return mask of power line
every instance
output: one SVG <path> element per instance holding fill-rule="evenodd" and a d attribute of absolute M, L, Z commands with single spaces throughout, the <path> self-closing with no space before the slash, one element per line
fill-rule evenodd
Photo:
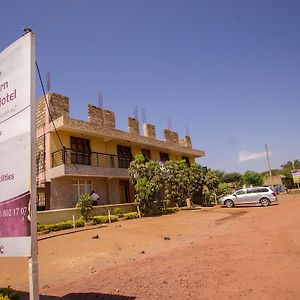
<path fill-rule="evenodd" d="M 62 142 L 58 132 L 55 124 L 50 110 L 49 105 L 47 101 L 47 97 L 46 95 L 44 86 L 41 75 L 37 61 L 36 60 L 36 65 L 38 73 L 39 78 L 41 85 L 44 97 L 44 98 L 48 112 L 50 117 L 51 123 L 52 123 L 55 130 L 55 132 L 58 138 L 59 142 L 63 149 L 65 148 Z M 68 153 L 69 152 L 65 152 L 67 156 L 70 160 L 71 164 L 72 162 L 71 158 Z M 77 171 L 78 169 L 78 168 L 76 164 L 73 165 L 76 167 Z"/>
<path fill-rule="evenodd" d="M 46 14 L 50 11 L 51 7 L 54 2 L 54 0 L 48 0 L 48 1 L 44 7 L 35 15 L 29 23 L 31 27 L 35 27 L 35 26 L 42 18 L 42 17 L 44 18 Z"/>

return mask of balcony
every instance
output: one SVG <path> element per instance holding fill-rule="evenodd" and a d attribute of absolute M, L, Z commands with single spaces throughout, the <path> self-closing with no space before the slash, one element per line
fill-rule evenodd
<path fill-rule="evenodd" d="M 129 176 L 127 170 L 133 158 L 120 157 L 116 155 L 95 152 L 85 153 L 72 151 L 71 149 L 67 148 L 63 148 L 57 151 L 56 151 L 51 154 L 51 168 L 48 173 L 48 177 L 52 178 L 59 177 L 65 175 L 95 176 L 111 177 L 128 178 Z"/>

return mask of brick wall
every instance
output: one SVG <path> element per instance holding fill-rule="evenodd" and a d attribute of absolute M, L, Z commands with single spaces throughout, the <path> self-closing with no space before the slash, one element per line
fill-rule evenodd
<path fill-rule="evenodd" d="M 88 119 L 90 123 L 97 125 L 101 127 L 103 127 L 104 120 L 103 119 L 103 110 L 100 108 L 90 104 L 88 104 Z"/>
<path fill-rule="evenodd" d="M 49 102 L 49 106 L 50 112 L 52 116 L 53 120 L 55 120 L 57 118 L 62 116 L 69 117 L 69 98 L 65 96 L 60 95 L 55 93 L 53 93 L 50 95 Z"/>
<path fill-rule="evenodd" d="M 115 128 L 115 116 L 114 112 L 109 111 L 107 110 L 103 110 L 103 120 L 104 122 L 103 127 L 106 128 L 111 128 L 109 129 Z"/>
<path fill-rule="evenodd" d="M 37 101 L 36 108 L 36 124 L 37 128 L 40 128 L 44 126 L 46 122 L 46 114 L 45 116 L 46 109 L 45 100 L 43 96 L 42 98 Z"/>
<path fill-rule="evenodd" d="M 154 138 L 155 140 L 156 136 L 155 126 L 151 124 L 147 123 L 145 123 L 144 125 L 143 123 L 144 136 L 150 138 Z"/>
<path fill-rule="evenodd" d="M 45 137 L 44 135 L 36 139 L 36 160 L 37 174 L 41 173 L 41 172 L 45 171 Z"/>
<path fill-rule="evenodd" d="M 128 132 L 131 134 L 139 135 L 139 122 L 138 120 L 134 118 L 128 117 Z"/>
<path fill-rule="evenodd" d="M 192 148 L 192 144 L 190 136 L 185 136 L 184 139 L 179 142 L 180 145 L 188 148 Z"/>
<path fill-rule="evenodd" d="M 170 143 L 178 144 L 179 142 L 178 133 L 167 129 L 164 129 L 164 138 L 165 142 Z"/>

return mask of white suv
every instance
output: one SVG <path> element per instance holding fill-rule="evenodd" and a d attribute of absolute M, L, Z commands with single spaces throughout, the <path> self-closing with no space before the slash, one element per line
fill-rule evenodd
<path fill-rule="evenodd" d="M 265 207 L 273 203 L 278 201 L 276 194 L 270 187 L 253 187 L 251 188 L 247 188 L 241 189 L 237 191 L 232 194 L 225 196 L 220 199 L 219 200 L 219 204 L 224 205 L 229 208 L 236 206 L 234 205 L 251 204 L 260 204 Z"/>

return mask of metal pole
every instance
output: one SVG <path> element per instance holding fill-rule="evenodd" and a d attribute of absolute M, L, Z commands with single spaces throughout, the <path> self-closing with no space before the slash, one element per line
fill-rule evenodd
<path fill-rule="evenodd" d="M 31 148 L 32 146 L 31 155 L 31 193 L 30 198 L 31 220 L 31 255 L 28 260 L 29 274 L 29 290 L 30 300 L 39 300 L 39 287 L 38 264 L 38 253 L 37 230 L 37 226 L 36 213 L 37 209 L 36 204 L 37 195 L 36 176 L 36 122 L 35 81 L 35 36 L 31 33 L 26 33 L 32 35 L 31 38 L 31 93 L 30 97 L 31 99 L 31 125 L 30 123 L 31 131 Z"/>
<path fill-rule="evenodd" d="M 270 178 L 270 184 L 273 190 L 274 190 L 273 180 L 271 171 L 270 162 L 268 148 L 267 144 L 265 144 L 266 154 L 267 161 L 268 165 L 269 174 Z"/>

